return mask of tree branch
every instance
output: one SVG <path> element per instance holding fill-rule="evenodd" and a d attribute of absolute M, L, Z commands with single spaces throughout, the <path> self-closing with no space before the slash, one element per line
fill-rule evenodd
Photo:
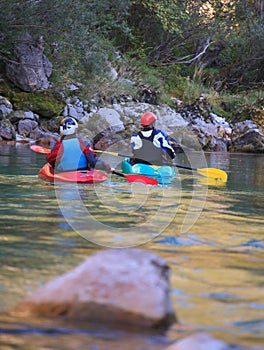
<path fill-rule="evenodd" d="M 184 60 L 189 56 L 186 56 L 182 58 L 176 60 L 175 63 L 183 64 L 187 64 L 191 63 L 196 60 L 200 58 L 200 57 L 206 53 L 206 51 L 211 44 L 215 42 L 211 41 L 213 42 L 208 41 L 210 40 L 208 39 L 205 46 L 201 52 L 196 55 L 196 56 L 191 59 L 186 61 L 181 61 Z"/>

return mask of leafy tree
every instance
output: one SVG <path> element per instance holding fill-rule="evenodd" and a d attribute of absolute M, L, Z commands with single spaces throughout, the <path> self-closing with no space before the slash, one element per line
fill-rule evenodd
<path fill-rule="evenodd" d="M 67 72 L 63 73 L 66 77 L 74 72 L 83 72 L 87 75 L 103 72 L 107 62 L 108 56 L 116 50 L 112 43 L 112 34 L 117 35 L 118 32 L 128 32 L 128 28 L 126 22 L 127 9 L 130 2 L 125 0 L 117 1 L 102 0 L 99 2 L 95 0 L 90 1 L 82 0 L 71 1 L 67 0 L 54 1 L 46 0 L 33 1 L 29 0 L 19 2 L 12 0 L 7 0 L 0 3 L 0 14 L 2 38 L 0 45 L 0 51 L 2 58 L 8 59 L 12 59 L 12 50 L 15 45 L 17 40 L 22 33 L 28 31 L 36 37 L 42 35 L 47 43 L 45 48 L 59 72 L 57 73 L 62 73 L 63 68 L 67 67 Z"/>
<path fill-rule="evenodd" d="M 13 49 L 22 33 L 28 32 L 36 38 L 43 35 L 45 42 L 45 52 L 53 64 L 53 79 L 64 83 L 72 79 L 86 80 L 87 86 L 93 80 L 105 82 L 108 76 L 109 61 L 115 61 L 115 52 L 119 50 L 142 63 L 142 67 L 147 64 L 157 68 L 157 74 L 166 81 L 168 70 L 163 75 L 161 67 L 171 67 L 172 74 L 191 76 L 199 81 L 221 89 L 230 88 L 244 84 L 259 84 L 263 83 L 264 57 L 263 0 L 160 0 L 100 0 L 62 0 L 58 1 L 44 0 L 0 0 L 0 59 L 5 60 L 12 59 Z"/>
<path fill-rule="evenodd" d="M 182 67 L 181 71 L 185 74 L 187 66 L 192 67 L 194 76 L 203 82 L 219 88 L 232 88 L 244 84 L 263 82 L 264 57 L 263 52 L 263 1 L 204 0 L 188 1 L 154 1 L 135 0 L 132 7 L 134 11 L 129 19 L 129 24 L 133 30 L 134 37 L 139 39 L 135 43 L 145 44 L 145 51 L 149 63 L 158 67 L 163 66 L 178 65 Z M 206 70 L 214 68 L 216 74 L 210 74 L 210 80 Z"/>

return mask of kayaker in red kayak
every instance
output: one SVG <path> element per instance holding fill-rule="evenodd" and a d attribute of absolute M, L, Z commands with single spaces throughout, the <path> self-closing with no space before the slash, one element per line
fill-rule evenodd
<path fill-rule="evenodd" d="M 74 170 L 90 170 L 95 168 L 109 172 L 111 172 L 111 168 L 109 164 L 97 159 L 97 157 L 90 145 L 89 142 L 77 136 L 78 123 L 74 118 L 70 117 L 66 117 L 61 121 L 60 130 L 61 139 L 55 145 L 51 151 L 51 153 L 47 154 L 47 160 L 51 165 L 57 172 L 62 172 Z"/>
<path fill-rule="evenodd" d="M 167 163 L 171 160 L 175 158 L 175 152 L 168 140 L 168 138 L 162 131 L 155 128 L 155 125 L 157 118 L 152 112 L 146 112 L 141 116 L 140 121 L 142 129 L 139 133 L 132 135 L 131 140 L 131 146 L 134 157 L 130 159 L 130 163 L 133 164 L 139 163 L 146 164 L 161 165 Z"/>

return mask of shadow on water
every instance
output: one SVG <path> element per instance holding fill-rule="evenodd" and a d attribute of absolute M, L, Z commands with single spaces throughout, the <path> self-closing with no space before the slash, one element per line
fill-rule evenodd
<path fill-rule="evenodd" d="M 109 349 L 113 348 L 120 349 L 147 349 L 160 350 L 172 343 L 164 334 L 148 331 L 139 332 L 130 328 L 117 329 L 113 327 L 96 324 L 84 324 L 83 322 L 48 319 L 30 319 L 26 322 L 16 318 L 3 314 L 0 324 L 0 344 L 3 339 L 6 339 L 6 345 L 11 344 L 23 349 L 30 345 L 30 348 L 39 349 L 48 345 L 58 349 L 75 349 L 77 345 L 81 349 Z"/>

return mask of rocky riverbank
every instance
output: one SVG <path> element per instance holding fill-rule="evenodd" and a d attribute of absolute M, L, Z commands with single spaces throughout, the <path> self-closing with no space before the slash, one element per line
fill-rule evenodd
<path fill-rule="evenodd" d="M 74 117 L 79 121 L 81 134 L 89 139 L 97 149 L 105 149 L 118 142 L 129 148 L 129 138 L 132 132 L 139 128 L 139 118 L 145 111 L 151 111 L 156 114 L 158 118 L 157 127 L 167 133 L 176 151 L 193 150 L 232 152 L 264 153 L 264 136 L 260 128 L 250 120 L 231 124 L 224 119 L 211 112 L 209 106 L 205 110 L 206 96 L 202 96 L 194 105 L 175 109 L 165 105 L 161 106 L 135 101 L 131 98 L 127 97 L 109 104 L 93 104 L 81 101 L 77 96 L 65 99 L 64 105 L 61 101 L 61 109 L 57 116 L 51 113 L 43 113 L 43 109 L 36 102 L 31 105 L 31 109 L 22 110 L 4 96 L 0 96 L 0 142 L 9 143 L 21 142 L 26 143 L 36 143 L 46 145 L 51 145 L 59 138 L 58 129 L 59 123 L 62 118 L 68 116 Z M 72 86 L 71 89 L 79 89 Z"/>
<path fill-rule="evenodd" d="M 258 120 L 258 126 L 249 120 L 232 124 L 222 117 L 215 114 L 207 100 L 207 95 L 202 95 L 191 105 L 183 106 L 181 101 L 173 98 L 171 102 L 175 109 L 165 105 L 157 105 L 157 94 L 147 87 L 142 87 L 137 98 L 128 95 L 114 96 L 110 99 L 112 103 L 106 103 L 105 99 L 100 98 L 100 90 L 92 102 L 79 97 L 82 83 L 70 84 L 59 91 L 54 88 L 49 80 L 53 69 L 52 64 L 44 53 L 44 44 L 42 36 L 35 42 L 29 33 L 25 33 L 18 41 L 13 60 L 7 60 L 5 73 L 0 81 L 0 142 L 12 143 L 19 142 L 50 145 L 58 139 L 58 124 L 63 117 L 70 116 L 76 118 L 81 125 L 80 133 L 91 141 L 95 147 L 102 149 L 112 146 L 118 142 L 129 148 L 129 139 L 132 132 L 139 127 L 139 118 L 145 111 L 150 111 L 156 114 L 158 118 L 157 127 L 167 133 L 176 151 L 193 150 L 202 150 L 207 151 L 264 153 L 264 140 L 262 119 Z M 110 80 L 118 81 L 119 77 L 117 72 L 112 66 Z M 134 85 L 133 81 L 128 80 L 127 84 Z M 8 82 L 13 82 L 12 90 Z"/>

